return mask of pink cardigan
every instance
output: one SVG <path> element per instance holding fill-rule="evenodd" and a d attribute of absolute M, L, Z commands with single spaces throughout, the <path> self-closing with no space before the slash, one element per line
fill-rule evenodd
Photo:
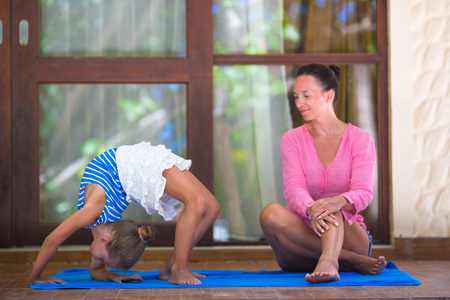
<path fill-rule="evenodd" d="M 343 215 L 350 225 L 356 220 L 365 230 L 364 218 L 357 213 L 362 211 L 371 203 L 373 196 L 373 182 L 376 153 L 373 139 L 370 134 L 355 126 L 348 124 L 335 158 L 331 165 L 325 169 L 318 156 L 315 148 L 313 139 L 304 125 L 286 132 L 281 141 L 281 148 L 283 175 L 284 196 L 287 201 L 287 207 L 296 214 L 311 227 L 311 223 L 306 213 L 306 208 L 309 203 L 322 198 L 340 195 L 344 196 L 350 203 L 354 204 L 355 210 L 351 211 L 343 211 Z"/>

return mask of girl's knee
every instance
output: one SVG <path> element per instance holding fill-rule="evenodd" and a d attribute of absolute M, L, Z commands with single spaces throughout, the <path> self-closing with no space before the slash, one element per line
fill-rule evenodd
<path fill-rule="evenodd" d="M 214 211 L 213 209 L 215 216 L 216 219 L 219 215 L 221 210 L 221 208 L 218 202 L 216 201 L 214 201 Z"/>
<path fill-rule="evenodd" d="M 214 198 L 210 199 L 209 197 L 207 200 L 207 204 L 206 213 L 210 215 L 215 219 L 219 216 L 220 210 L 221 209 L 219 204 L 217 200 Z"/>
<path fill-rule="evenodd" d="M 196 212 L 200 215 L 202 215 L 205 213 L 206 209 L 206 198 L 202 192 L 200 191 L 193 191 L 190 196 L 188 201 L 186 201 L 185 205 L 187 210 L 188 209 Z"/>

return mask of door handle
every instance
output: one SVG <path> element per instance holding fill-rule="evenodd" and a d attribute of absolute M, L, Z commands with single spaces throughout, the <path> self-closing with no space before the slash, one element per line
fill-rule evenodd
<path fill-rule="evenodd" d="M 19 43 L 21 46 L 25 46 L 28 44 L 29 36 L 29 24 L 27 20 L 21 20 L 19 23 Z"/>

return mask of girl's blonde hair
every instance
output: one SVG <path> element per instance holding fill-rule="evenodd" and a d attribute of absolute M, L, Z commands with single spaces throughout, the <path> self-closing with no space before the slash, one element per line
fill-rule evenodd
<path fill-rule="evenodd" d="M 109 257 L 118 263 L 113 267 L 123 270 L 129 269 L 135 265 L 144 252 L 145 247 L 145 243 L 155 235 L 155 231 L 153 227 L 148 225 L 138 227 L 136 223 L 130 220 L 120 220 L 108 224 L 108 229 L 110 233 L 110 241 L 107 246 L 107 249 Z"/>

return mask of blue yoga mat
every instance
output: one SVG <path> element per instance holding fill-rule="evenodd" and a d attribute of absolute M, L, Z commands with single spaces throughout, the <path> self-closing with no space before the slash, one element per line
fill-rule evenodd
<path fill-rule="evenodd" d="M 77 288 L 84 289 L 135 288 L 190 288 L 194 287 L 198 288 L 209 287 L 287 287 L 330 286 L 384 286 L 407 285 L 419 285 L 422 283 L 408 273 L 399 270 L 393 262 L 388 262 L 386 268 L 382 271 L 380 275 L 363 275 L 352 272 L 340 272 L 341 281 L 337 281 L 322 283 L 308 283 L 304 278 L 306 273 L 301 273 L 278 271 L 241 271 L 237 270 L 233 271 L 221 270 L 195 270 L 193 271 L 207 276 L 201 280 L 202 285 L 174 285 L 158 279 L 159 271 L 125 271 L 124 274 L 138 274 L 143 278 L 143 282 L 137 282 L 117 283 L 92 280 L 89 275 L 89 269 L 76 268 L 68 269 L 60 272 L 54 276 L 67 282 L 67 284 L 52 284 L 48 283 L 30 285 L 34 289 L 73 289 Z M 122 271 L 112 271 L 120 273 Z"/>

